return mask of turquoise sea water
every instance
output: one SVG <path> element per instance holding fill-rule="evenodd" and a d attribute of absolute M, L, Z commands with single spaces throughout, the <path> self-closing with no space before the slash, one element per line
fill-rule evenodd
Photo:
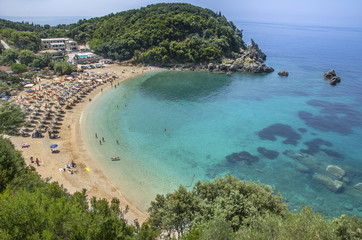
<path fill-rule="evenodd" d="M 109 89 L 96 99 L 84 114 L 82 134 L 86 144 L 112 182 L 118 186 L 126 196 L 143 208 L 147 207 L 156 194 L 170 192 L 182 184 L 190 188 L 197 180 L 206 181 L 223 176 L 229 172 L 241 179 L 251 179 L 269 185 L 282 194 L 291 209 L 300 209 L 304 203 L 329 216 L 338 216 L 343 213 L 362 215 L 362 194 L 352 188 L 356 184 L 362 182 L 362 80 L 360 76 L 362 46 L 362 29 L 312 27 L 249 23 L 241 22 L 236 25 L 244 31 L 244 39 L 253 38 L 268 56 L 267 64 L 274 67 L 276 72 L 269 74 L 234 73 L 231 77 L 216 73 L 181 71 L 162 71 L 146 74 L 122 83 L 116 88 Z M 313 174 L 318 173 L 336 179 L 325 170 L 329 164 L 339 166 L 346 171 L 344 191 L 336 193 L 314 179 Z M 333 88 L 323 78 L 323 73 L 333 67 L 343 81 Z M 286 150 L 311 154 L 307 161 L 302 162 L 284 154 Z M 278 77 L 277 71 L 289 70 L 289 77 Z M 260 148 L 275 151 L 264 155 Z M 112 156 L 120 156 L 120 161 L 110 161 Z M 105 137 L 105 141 L 101 146 L 98 140 Z"/>

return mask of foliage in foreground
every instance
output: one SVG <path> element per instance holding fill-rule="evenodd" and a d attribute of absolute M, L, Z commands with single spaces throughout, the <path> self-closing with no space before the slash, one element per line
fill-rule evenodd
<path fill-rule="evenodd" d="M 154 226 L 170 236 L 175 235 L 181 236 L 182 240 L 211 239 L 218 239 L 222 240 L 233 239 L 237 240 L 246 239 L 362 239 L 362 219 L 344 215 L 329 222 L 326 217 L 313 211 L 309 206 L 295 213 L 288 210 L 280 195 L 274 195 L 270 187 L 249 181 L 242 181 L 228 174 L 222 178 L 216 178 L 213 182 L 196 183 L 192 190 L 188 191 L 182 186 L 173 193 L 162 195 L 157 195 L 156 199 L 151 204 L 149 211 Z"/>
<path fill-rule="evenodd" d="M 329 221 L 323 216 L 307 207 L 296 213 L 287 210 L 280 196 L 276 196 L 269 187 L 251 182 L 243 182 L 232 176 L 228 175 L 208 183 L 197 183 L 192 191 L 187 191 L 182 185 L 176 192 L 165 195 L 158 195 L 151 205 L 150 212 L 150 220 L 141 226 L 137 223 L 129 226 L 124 219 L 124 213 L 119 205 L 119 200 L 113 199 L 110 203 L 104 199 L 87 199 L 86 190 L 71 194 L 56 183 L 41 180 L 33 168 L 26 167 L 20 153 L 14 149 L 10 141 L 0 137 L 0 239 L 125 239 L 148 240 L 156 239 L 161 234 L 179 233 L 179 239 L 186 240 L 211 240 L 274 239 L 362 239 L 362 219 L 345 215 Z"/>

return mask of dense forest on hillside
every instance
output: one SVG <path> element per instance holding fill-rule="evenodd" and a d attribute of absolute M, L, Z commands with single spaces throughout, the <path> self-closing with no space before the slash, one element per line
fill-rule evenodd
<path fill-rule="evenodd" d="M 241 37 L 241 33 L 232 22 L 227 21 L 225 17 L 210 10 L 188 4 L 176 3 L 174 4 L 155 4 L 135 10 L 131 10 L 108 15 L 103 17 L 86 20 L 81 20 L 77 23 L 68 25 L 59 25 L 55 27 L 37 25 L 26 23 L 15 23 L 4 20 L 0 20 L 0 28 L 10 28 L 20 31 L 31 31 L 37 34 L 39 38 L 50 37 L 69 37 L 81 43 L 89 43 L 92 49 L 104 56 L 119 60 L 131 60 L 135 62 L 152 63 L 186 63 L 221 61 L 222 57 L 232 57 L 234 52 L 239 52 L 244 45 Z"/>
<path fill-rule="evenodd" d="M 39 37 L 37 33 L 32 32 L 28 31 L 20 31 L 8 28 L 4 29 L 0 29 L 0 39 L 4 39 L 9 45 L 21 50 L 30 50 L 34 52 L 41 50 L 41 42 Z"/>

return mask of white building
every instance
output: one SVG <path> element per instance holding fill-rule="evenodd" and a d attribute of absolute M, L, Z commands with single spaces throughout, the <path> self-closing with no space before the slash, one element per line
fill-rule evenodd
<path fill-rule="evenodd" d="M 78 49 L 78 47 L 77 42 L 69 38 L 53 38 L 49 39 L 41 39 L 42 45 L 42 49 L 45 50 L 50 49 L 64 51 L 77 51 Z"/>

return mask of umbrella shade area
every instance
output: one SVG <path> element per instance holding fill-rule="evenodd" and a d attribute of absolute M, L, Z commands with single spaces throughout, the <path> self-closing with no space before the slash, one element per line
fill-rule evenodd
<path fill-rule="evenodd" d="M 28 84 L 24 85 L 25 88 L 29 88 L 34 86 L 34 84 Z"/>
<path fill-rule="evenodd" d="M 49 147 L 51 148 L 55 148 L 59 146 L 57 144 L 53 144 Z"/>
<path fill-rule="evenodd" d="M 31 89 L 30 89 L 25 91 L 28 93 L 31 93 L 35 91 Z"/>

